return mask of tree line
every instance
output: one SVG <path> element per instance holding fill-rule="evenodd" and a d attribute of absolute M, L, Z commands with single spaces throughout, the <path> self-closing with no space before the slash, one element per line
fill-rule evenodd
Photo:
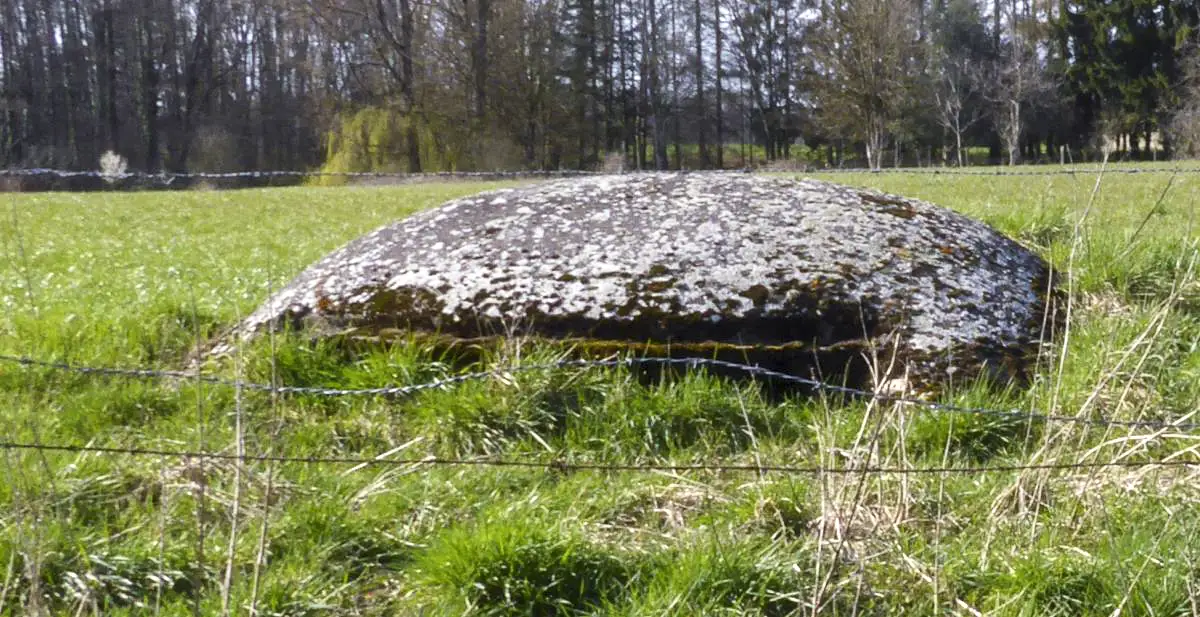
<path fill-rule="evenodd" d="M 341 171 L 413 171 L 584 168 L 711 168 L 766 164 L 845 165 L 1012 163 L 1097 157 L 1108 150 L 1133 159 L 1195 154 L 1200 115 L 1199 0 L 259 0 L 7 0 L 0 4 L 0 166 L 92 169 L 107 150 L 119 153 L 138 171 L 226 171 L 313 168 Z"/>

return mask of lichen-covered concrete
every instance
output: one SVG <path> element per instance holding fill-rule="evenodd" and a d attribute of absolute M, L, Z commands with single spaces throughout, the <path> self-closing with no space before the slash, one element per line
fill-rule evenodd
<path fill-rule="evenodd" d="M 929 203 L 824 182 L 734 173 L 666 173 L 598 176 L 495 191 L 453 201 L 364 236 L 314 264 L 239 325 L 239 334 L 249 335 L 271 324 L 310 325 L 330 331 L 416 330 L 461 340 L 520 332 L 550 339 L 578 339 L 612 345 L 670 344 L 674 352 L 712 353 L 720 349 L 786 354 L 791 369 L 798 359 L 845 361 L 875 348 L 884 356 L 895 350 L 921 374 L 976 366 L 985 360 L 1012 373 L 1039 342 L 1049 278 L 1044 261 L 985 225 Z"/>

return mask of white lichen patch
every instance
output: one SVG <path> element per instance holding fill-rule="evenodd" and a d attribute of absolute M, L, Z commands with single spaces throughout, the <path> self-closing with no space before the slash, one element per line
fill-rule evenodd
<path fill-rule="evenodd" d="M 1017 349 L 1037 343 L 1046 293 L 1046 266 L 1038 257 L 983 224 L 928 203 L 823 182 L 726 173 L 624 174 L 557 181 L 460 199 L 366 235 L 313 265 L 244 322 L 239 331 L 247 335 L 269 324 L 311 317 L 348 327 L 414 327 L 463 337 L 504 332 L 504 324 L 518 323 L 551 337 L 598 335 L 608 339 L 831 345 L 853 339 L 868 340 L 900 333 L 906 349 L 926 353 L 962 348 Z"/>

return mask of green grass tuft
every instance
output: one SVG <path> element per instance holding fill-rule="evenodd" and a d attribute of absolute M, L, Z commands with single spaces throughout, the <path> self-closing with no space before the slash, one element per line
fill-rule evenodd
<path fill-rule="evenodd" d="M 438 537 L 416 564 L 425 584 L 462 597 L 475 613 L 485 615 L 564 615 L 583 614 L 615 601 L 623 594 L 634 576 L 634 569 L 621 554 L 590 542 L 576 533 L 556 529 L 553 522 L 531 516 L 508 515 L 481 525 L 452 529 Z"/>

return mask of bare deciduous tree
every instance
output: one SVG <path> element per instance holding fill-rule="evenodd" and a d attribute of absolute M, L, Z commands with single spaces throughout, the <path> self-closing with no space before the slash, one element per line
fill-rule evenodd
<path fill-rule="evenodd" d="M 875 169 L 881 168 L 883 152 L 889 137 L 888 127 L 904 107 L 919 71 L 922 47 L 918 42 L 915 11 L 911 0 L 843 0 L 825 5 L 821 26 L 815 34 L 818 39 L 816 58 L 829 76 L 828 83 L 817 94 L 825 111 L 826 119 L 841 130 L 861 137 L 865 144 L 868 164 Z"/>
<path fill-rule="evenodd" d="M 956 161 L 959 167 L 966 165 L 964 142 L 964 135 L 983 118 L 981 106 L 972 103 L 984 84 L 982 71 L 967 58 L 943 58 L 938 64 L 939 73 L 933 87 L 933 94 L 936 105 L 936 117 L 939 124 L 953 136 Z"/>
<path fill-rule="evenodd" d="M 1093 3 L 1066 12 L 1049 4 L 970 0 L 495 0 L 5 0 L 0 3 L 0 166 L 91 167 L 105 149 L 120 153 L 140 172 L 328 167 L 330 171 L 595 167 L 603 152 L 620 150 L 637 168 L 724 166 L 727 145 L 739 148 L 744 158 L 811 158 L 824 148 L 829 165 L 841 164 L 844 152 L 855 147 L 877 168 L 888 148 L 898 166 L 913 150 L 966 164 L 965 152 L 982 135 L 1001 135 L 1009 162 L 1068 143 L 1087 149 L 1102 120 L 1118 112 L 1118 142 L 1136 146 L 1170 123 L 1187 146 L 1187 119 L 1200 114 L 1200 103 L 1178 105 L 1180 70 L 1197 39 L 1200 1 Z M 1062 80 L 1061 97 L 1044 96 L 1053 80 Z M 1113 50 L 1107 38 L 1119 35 L 1132 42 Z"/>
<path fill-rule="evenodd" d="M 1009 166 L 1020 163 L 1021 141 L 1026 117 L 1033 102 L 1050 91 L 1052 85 L 1041 63 L 1035 46 L 1021 35 L 1015 34 L 1003 49 L 990 80 L 992 85 L 990 98 L 995 107 L 994 122 L 1006 151 Z"/>

